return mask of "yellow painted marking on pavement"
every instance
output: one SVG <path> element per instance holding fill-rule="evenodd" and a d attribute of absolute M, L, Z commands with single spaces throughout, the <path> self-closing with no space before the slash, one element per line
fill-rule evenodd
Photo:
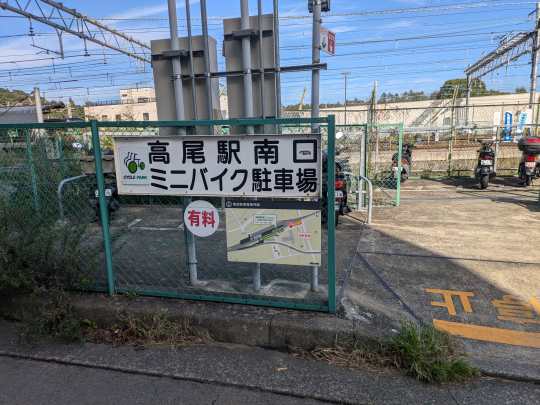
<path fill-rule="evenodd" d="M 540 316 L 540 306 L 536 299 L 531 297 L 530 296 L 529 301 L 530 301 L 532 306 L 538 315 Z"/>
<path fill-rule="evenodd" d="M 465 338 L 487 341 L 506 344 L 530 347 L 540 348 L 540 333 L 535 333 L 525 332 L 502 329 L 459 323 L 433 319 L 434 324 L 438 329 L 445 330 L 454 335 L 459 335 Z"/>
<path fill-rule="evenodd" d="M 426 292 L 442 294 L 446 302 L 436 302 L 432 301 L 431 304 L 433 306 L 439 306 L 447 308 L 449 315 L 457 316 L 454 304 L 452 300 L 452 295 L 456 295 L 460 297 L 465 312 L 473 313 L 468 297 L 474 297 L 474 293 L 470 292 L 453 291 L 449 290 L 445 290 L 427 289 L 426 287 Z"/>

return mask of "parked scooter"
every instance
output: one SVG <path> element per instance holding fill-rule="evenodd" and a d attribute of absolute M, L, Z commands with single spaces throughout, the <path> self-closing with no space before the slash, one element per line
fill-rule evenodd
<path fill-rule="evenodd" d="M 402 145 L 401 171 L 401 182 L 404 182 L 410 177 L 412 161 L 412 149 L 417 147 L 412 144 L 407 142 L 403 142 Z M 399 153 L 395 153 L 392 157 L 392 171 L 394 174 L 394 178 L 397 179 L 399 174 L 398 173 L 398 163 Z"/>
<path fill-rule="evenodd" d="M 350 181 L 350 175 L 343 171 L 343 168 L 337 158 L 335 164 L 335 199 L 334 204 L 335 226 L 337 226 L 339 222 L 339 216 L 348 215 L 352 210 L 347 202 L 348 193 L 348 189 Z M 330 214 L 328 199 L 328 151 L 327 149 L 323 151 L 323 194 L 325 198 L 323 202 L 323 218 L 327 219 Z M 339 156 L 342 150 L 336 147 L 335 155 Z M 336 138 L 341 138 L 337 133 Z"/>
<path fill-rule="evenodd" d="M 518 142 L 518 149 L 523 152 L 522 156 L 520 158 L 518 173 L 519 175 L 519 179 L 523 181 L 525 186 L 529 186 L 532 185 L 533 180 L 540 178 L 540 162 L 539 158 L 540 152 L 540 136 L 529 136 L 525 137 L 521 137 Z"/>
<path fill-rule="evenodd" d="M 495 175 L 494 168 L 494 159 L 495 155 L 491 146 L 494 142 L 489 142 L 486 140 L 477 140 L 483 146 L 477 150 L 477 154 L 479 152 L 478 163 L 474 170 L 475 179 L 480 185 L 481 189 L 486 189 L 488 186 L 490 178 Z"/>
<path fill-rule="evenodd" d="M 108 216 L 110 220 L 120 208 L 119 198 L 116 177 L 115 173 L 104 173 L 105 193 Z M 90 203 L 95 215 L 95 221 L 101 220 L 101 212 L 99 198 L 99 193 L 97 181 L 97 178 L 94 174 L 93 179 L 93 183 L 90 189 Z M 80 143 L 75 142 L 71 145 L 75 148 L 84 150 L 86 156 L 94 156 L 94 151 L 90 150 Z M 113 150 L 101 150 L 101 156 L 114 155 Z"/>

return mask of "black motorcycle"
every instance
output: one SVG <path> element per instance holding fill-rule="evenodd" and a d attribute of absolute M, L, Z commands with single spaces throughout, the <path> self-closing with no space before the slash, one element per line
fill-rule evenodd
<path fill-rule="evenodd" d="M 350 180 L 348 172 L 343 171 L 343 167 L 336 159 L 335 164 L 335 199 L 334 204 L 335 226 L 337 226 L 339 222 L 339 216 L 348 215 L 352 210 L 347 202 L 349 184 Z M 326 198 L 323 202 L 323 220 L 327 220 L 330 213 L 328 201 L 328 150 L 323 150 L 323 194 Z M 339 156 L 342 150 L 338 148 L 335 151 L 335 155 Z"/>
<path fill-rule="evenodd" d="M 111 219 L 120 207 L 117 183 L 116 174 L 114 173 L 104 173 L 105 191 L 106 205 L 109 219 Z M 89 196 L 91 205 L 95 216 L 94 220 L 97 221 L 101 219 L 101 211 L 98 186 L 97 181 L 97 177 L 94 173 L 93 178 L 93 183 L 90 189 L 90 194 Z M 79 142 L 73 142 L 72 147 L 84 150 L 86 156 L 94 156 L 94 151 L 89 149 Z M 110 150 L 101 150 L 101 155 L 103 156 L 114 155 L 114 151 Z"/>
<path fill-rule="evenodd" d="M 540 179 L 540 136 L 529 136 L 525 137 L 521 137 L 518 141 L 518 149 L 523 152 L 522 156 L 520 158 L 518 173 L 520 178 L 525 186 L 531 186 L 533 179 Z"/>
<path fill-rule="evenodd" d="M 402 145 L 401 170 L 401 182 L 405 182 L 410 176 L 412 163 L 412 149 L 417 147 L 411 143 L 403 142 Z M 394 178 L 397 179 L 399 174 L 398 173 L 398 163 L 399 153 L 395 153 L 392 157 L 392 171 L 394 174 Z"/>
<path fill-rule="evenodd" d="M 493 150 L 491 146 L 493 142 L 489 142 L 485 140 L 477 140 L 483 146 L 477 150 L 477 154 L 479 152 L 478 163 L 474 170 L 475 179 L 480 185 L 481 189 L 487 189 L 490 178 L 495 176 L 494 167 L 494 160 L 495 156 Z"/>

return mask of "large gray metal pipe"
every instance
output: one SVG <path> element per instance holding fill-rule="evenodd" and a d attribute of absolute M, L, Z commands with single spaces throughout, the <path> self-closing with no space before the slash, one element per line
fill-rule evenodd
<path fill-rule="evenodd" d="M 263 41 L 262 13 L 262 9 L 261 0 L 258 0 L 258 18 L 259 40 L 259 65 L 261 88 L 261 101 L 262 119 L 266 119 L 265 102 L 265 81 L 264 64 Z M 262 128 L 262 133 L 265 134 L 265 126 L 263 123 Z"/>
<path fill-rule="evenodd" d="M 242 39 L 242 56 L 244 75 L 244 101 L 245 107 L 244 112 L 245 118 L 253 118 L 253 94 L 252 77 L 251 54 L 251 45 L 249 36 L 244 36 Z M 248 0 L 240 0 L 241 6 L 241 30 L 245 30 L 249 29 L 249 13 Z M 247 134 L 254 134 L 253 126 L 246 126 L 246 130 Z"/>
<path fill-rule="evenodd" d="M 183 94 L 183 88 L 181 74 L 182 76 L 180 57 L 174 57 L 172 60 L 173 78 L 175 93 L 176 115 L 177 120 L 181 121 L 185 120 L 185 116 Z M 178 51 L 180 50 L 177 25 L 176 0 L 168 0 L 168 6 L 170 30 L 170 41 L 171 51 Z M 185 128 L 179 128 L 178 135 L 185 135 Z"/>
<path fill-rule="evenodd" d="M 313 20 L 312 43 L 312 64 L 316 64 L 320 63 L 320 51 L 321 19 L 321 0 L 313 0 Z M 311 101 L 311 118 L 319 118 L 319 97 L 320 75 L 320 71 L 315 68 L 312 72 Z M 312 123 L 311 126 L 312 132 L 316 133 L 319 132 L 319 123 Z"/>
<path fill-rule="evenodd" d="M 194 116 L 194 120 L 198 120 L 197 104 L 196 97 L 196 85 L 194 71 L 193 49 L 192 38 L 191 24 L 190 17 L 190 7 L 189 0 L 186 0 L 186 9 L 187 25 L 188 37 L 189 49 L 190 67 L 190 71 L 192 94 L 192 99 Z"/>
<path fill-rule="evenodd" d="M 207 14 L 206 7 L 206 0 L 200 0 L 201 9 L 202 29 L 203 41 L 204 63 L 204 69 L 206 89 L 207 107 L 208 120 L 213 120 L 212 91 L 212 79 L 210 73 L 209 45 L 208 40 Z M 208 130 L 208 134 L 213 136 L 213 127 L 209 125 Z"/>
<path fill-rule="evenodd" d="M 274 54 L 275 72 L 276 100 L 276 118 L 281 118 L 281 91 L 280 68 L 280 63 L 279 40 L 279 23 L 278 4 L 278 0 L 273 0 L 273 11 L 274 17 L 273 26 L 274 30 L 273 34 L 274 40 Z M 281 125 L 278 124 L 278 133 L 281 133 Z"/>
<path fill-rule="evenodd" d="M 175 94 L 176 112 L 177 120 L 185 120 L 185 116 L 183 96 L 183 89 L 182 84 L 180 58 L 175 56 L 172 61 Z M 196 249 L 194 235 L 185 226 L 185 235 L 187 243 L 189 272 L 191 285 L 196 285 L 199 283 L 197 279 L 197 270 Z M 171 51 L 180 50 L 177 25 L 176 0 L 168 0 L 169 19 L 171 40 Z M 192 198 L 184 197 L 183 201 L 184 209 L 188 206 Z M 184 128 L 179 128 L 178 135 L 185 135 L 186 133 Z"/>

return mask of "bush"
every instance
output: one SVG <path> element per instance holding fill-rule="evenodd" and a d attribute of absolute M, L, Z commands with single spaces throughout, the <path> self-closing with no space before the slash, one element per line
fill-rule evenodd
<path fill-rule="evenodd" d="M 80 248 L 86 229 L 87 224 L 82 221 L 76 224 L 60 227 L 53 221 L 47 221 L 29 205 L 22 202 L 18 205 L 10 204 L 4 199 L 0 199 L 0 292 L 7 293 L 23 290 L 31 291 L 38 287 L 64 289 L 69 288 L 75 283 L 88 282 L 88 275 L 93 266 L 95 259 L 91 256 L 92 252 L 87 252 L 86 256 L 82 261 Z M 80 264 L 84 261 L 84 269 Z"/>
<path fill-rule="evenodd" d="M 80 321 L 74 317 L 68 294 L 58 290 L 53 290 L 37 289 L 31 296 L 23 312 L 22 320 L 18 327 L 18 334 L 20 338 L 24 338 L 28 344 L 40 344 L 44 335 L 62 340 L 71 343 L 84 341 L 80 332 Z"/>

